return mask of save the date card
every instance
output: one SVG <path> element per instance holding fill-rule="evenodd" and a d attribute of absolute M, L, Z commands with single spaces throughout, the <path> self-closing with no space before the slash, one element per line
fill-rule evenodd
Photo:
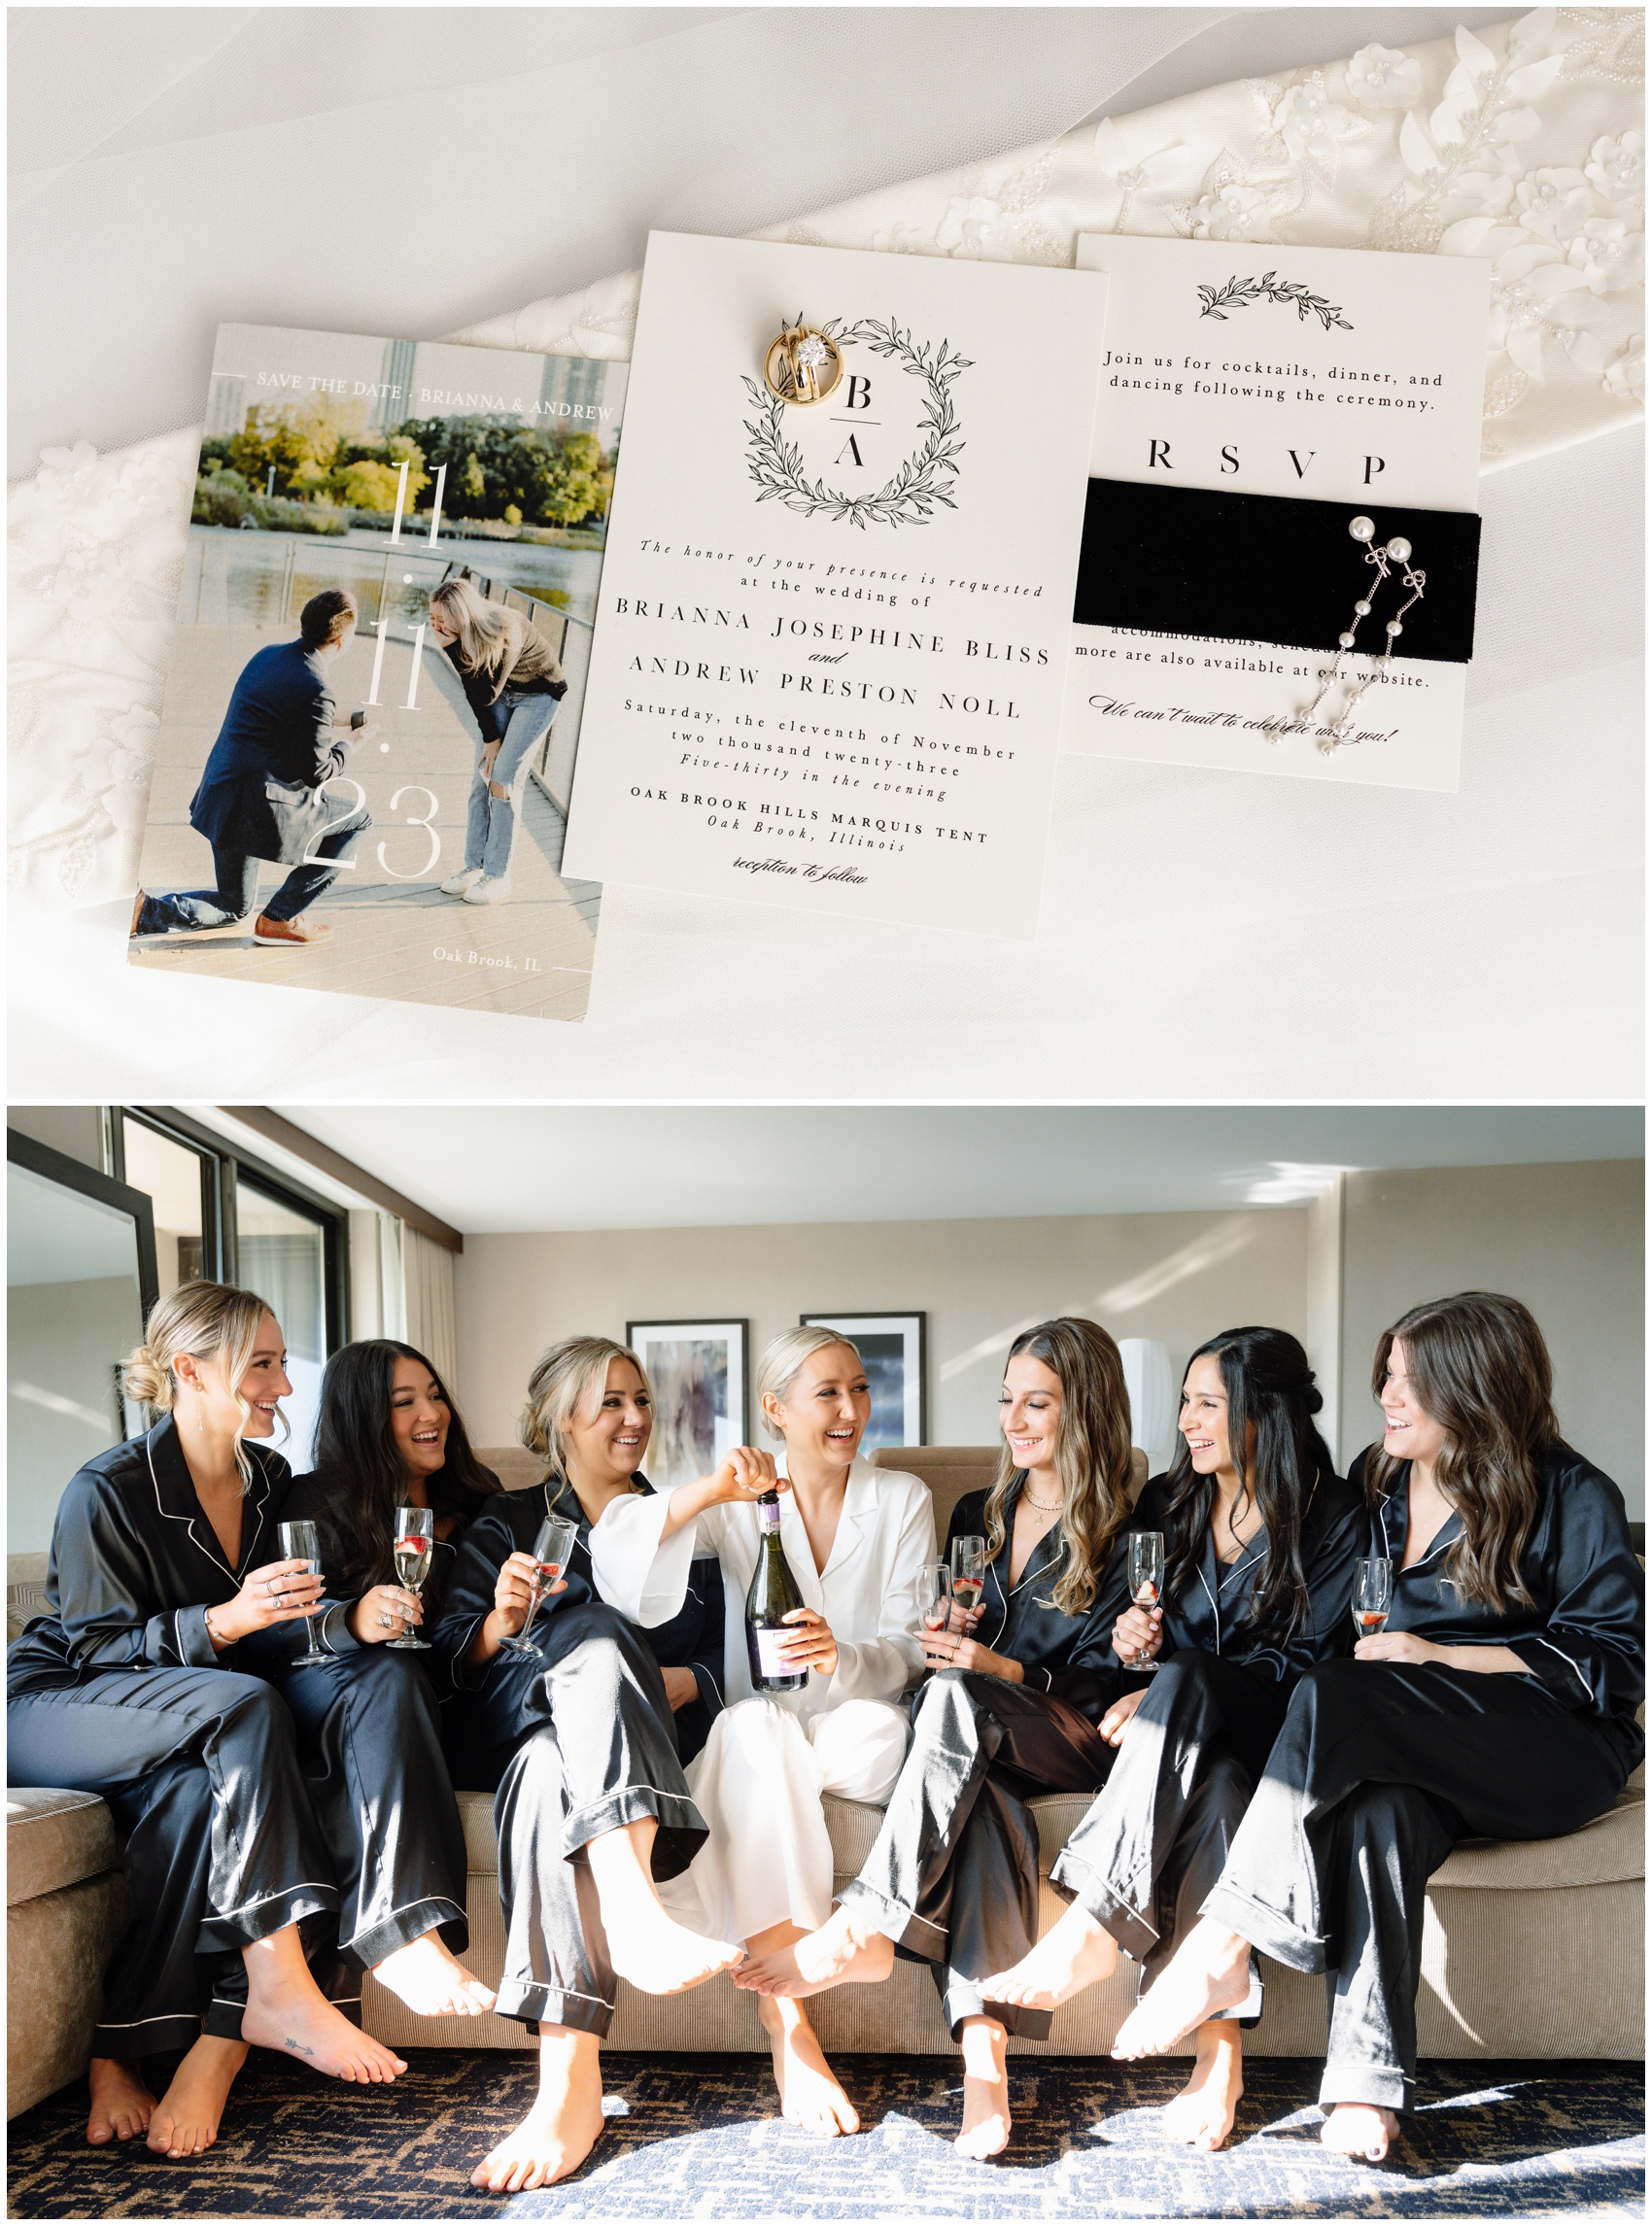
<path fill-rule="evenodd" d="M 563 852 L 627 379 L 626 367 L 583 359 L 228 325 L 218 335 L 130 943 L 132 962 L 147 967 L 564 1019 L 582 1018 L 589 997 L 601 888 L 564 873 Z"/>

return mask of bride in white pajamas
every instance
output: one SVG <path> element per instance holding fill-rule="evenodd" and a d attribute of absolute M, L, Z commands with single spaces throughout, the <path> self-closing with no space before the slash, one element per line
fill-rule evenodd
<path fill-rule="evenodd" d="M 833 1863 L 821 1797 L 882 1804 L 893 1788 L 907 1750 L 910 1724 L 900 1695 L 922 1674 L 918 1588 L 937 1548 L 930 1491 L 916 1476 L 878 1468 L 857 1453 L 872 1409 L 867 1378 L 855 1346 L 833 1331 L 802 1327 L 777 1337 L 760 1357 L 757 1385 L 765 1429 L 784 1446 L 777 1463 L 768 1453 L 736 1448 L 712 1476 L 662 1495 L 614 1499 L 590 1533 L 592 1564 L 602 1595 L 646 1628 L 679 1611 L 696 1552 L 719 1557 L 726 1586 L 725 1707 L 686 1776 L 710 1835 L 685 1873 L 658 1889 L 671 1914 L 706 1936 L 742 1941 L 753 1956 L 789 1946 L 831 1914 Z M 744 1633 L 744 1601 L 758 1558 L 757 1498 L 778 1480 L 782 1548 L 804 1599 L 787 1653 L 810 1673 L 806 1688 L 780 1696 L 753 1695 Z M 785 2117 L 825 2137 L 858 2130 L 858 2117 L 824 2058 L 801 1999 L 759 1996 Z M 878 1936 L 843 1979 L 885 1977 L 893 1950 Z"/>

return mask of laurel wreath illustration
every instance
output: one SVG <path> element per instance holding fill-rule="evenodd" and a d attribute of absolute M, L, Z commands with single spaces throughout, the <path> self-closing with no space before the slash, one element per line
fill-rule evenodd
<path fill-rule="evenodd" d="M 800 516 L 825 515 L 859 527 L 929 523 L 935 504 L 956 508 L 950 489 L 964 446 L 950 392 L 954 382 L 973 362 L 950 349 L 947 341 L 918 344 L 891 319 L 884 323 L 867 319 L 843 328 L 835 321 L 818 328 L 841 348 L 861 343 L 923 382 L 926 390 L 920 420 L 924 440 L 877 493 L 850 496 L 805 477 L 801 448 L 785 437 L 784 404 L 749 376 L 741 381 L 758 414 L 742 424 L 748 435 L 748 469 L 759 490 L 758 501 L 778 500 Z"/>
<path fill-rule="evenodd" d="M 1258 280 L 1231 277 L 1220 291 L 1210 286 L 1199 286 L 1197 291 L 1203 305 L 1199 316 L 1225 321 L 1227 310 L 1247 308 L 1263 299 L 1295 305 L 1300 322 L 1315 313 L 1327 331 L 1334 325 L 1351 330 L 1355 328 L 1343 315 L 1340 306 L 1331 304 L 1323 296 L 1312 292 L 1300 281 L 1278 281 L 1271 270 Z"/>

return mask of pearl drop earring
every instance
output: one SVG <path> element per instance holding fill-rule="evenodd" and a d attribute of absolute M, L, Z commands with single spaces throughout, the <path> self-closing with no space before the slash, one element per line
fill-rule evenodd
<path fill-rule="evenodd" d="M 1353 681 L 1337 717 L 1330 722 L 1328 732 L 1317 744 L 1321 754 L 1329 755 L 1347 739 L 1348 727 L 1355 709 L 1363 694 L 1386 672 L 1393 659 L 1396 639 L 1403 632 L 1403 618 L 1423 599 L 1427 573 L 1409 564 L 1411 545 L 1403 536 L 1396 536 L 1387 544 L 1387 554 L 1403 566 L 1404 585 L 1412 591 L 1394 618 L 1386 623 L 1387 641 L 1381 657 L 1373 662 L 1369 670 Z"/>
<path fill-rule="evenodd" d="M 1299 723 L 1311 727 L 1327 696 L 1345 678 L 1344 664 L 1355 647 L 1359 626 L 1372 611 L 1374 599 L 1390 576 L 1390 560 L 1405 565 L 1412 553 L 1410 541 L 1396 535 L 1384 544 L 1376 543 L 1374 520 L 1361 514 L 1349 521 L 1349 536 L 1363 545 L 1363 562 L 1375 568 L 1377 576 L 1367 592 L 1356 601 L 1350 626 L 1339 634 L 1336 654 L 1312 703 L 1294 719 L 1277 718 L 1265 727 L 1269 739 L 1277 743 L 1289 727 Z M 1330 736 L 1319 743 L 1322 754 L 1330 754 L 1346 736 L 1346 726 L 1354 705 L 1392 657 L 1394 639 L 1403 629 L 1399 619 L 1388 623 L 1388 641 L 1384 656 L 1372 672 L 1354 684 L 1338 717 L 1330 722 Z M 1401 609 L 1401 615 L 1421 599 L 1425 574 L 1406 567 L 1405 580 L 1415 591 Z"/>

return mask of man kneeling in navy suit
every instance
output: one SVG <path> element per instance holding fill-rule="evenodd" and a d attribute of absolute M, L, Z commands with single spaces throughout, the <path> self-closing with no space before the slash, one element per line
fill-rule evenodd
<path fill-rule="evenodd" d="M 138 891 L 130 933 L 139 936 L 219 928 L 246 918 L 257 903 L 260 861 L 274 861 L 293 868 L 254 922 L 254 941 L 262 945 L 312 946 L 331 939 L 331 927 L 299 918 L 334 880 L 371 822 L 364 805 L 337 813 L 329 811 L 324 787 L 341 769 L 353 738 L 350 716 L 338 714 L 327 671 L 356 629 L 357 605 L 348 590 L 328 589 L 310 599 L 300 614 L 300 639 L 258 650 L 241 671 L 189 809 L 190 825 L 212 842 L 217 889 L 158 895 Z"/>

